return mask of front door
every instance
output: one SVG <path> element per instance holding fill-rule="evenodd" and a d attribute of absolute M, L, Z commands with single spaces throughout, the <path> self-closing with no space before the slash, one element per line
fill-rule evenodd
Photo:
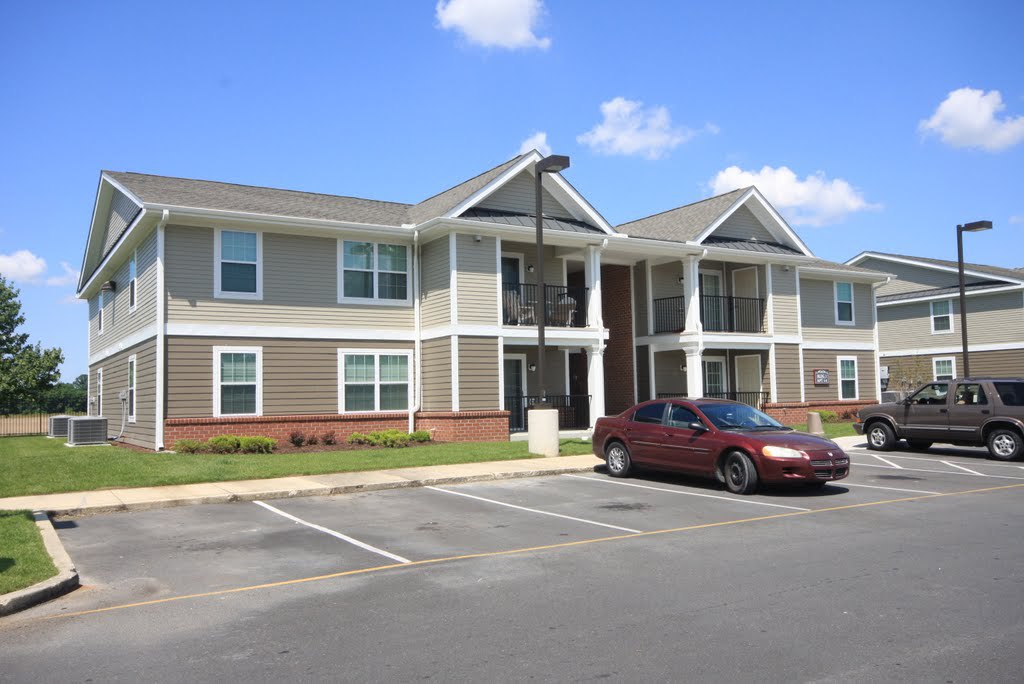
<path fill-rule="evenodd" d="M 717 273 L 700 273 L 700 281 L 702 321 L 704 330 L 711 332 L 719 332 L 726 331 L 725 310 L 721 275 Z"/>
<path fill-rule="evenodd" d="M 737 400 L 760 409 L 760 395 L 762 388 L 761 355 L 741 355 L 735 357 Z"/>
<path fill-rule="evenodd" d="M 502 294 L 503 310 L 503 324 L 523 324 L 533 322 L 525 320 L 522 293 L 520 268 L 522 263 L 518 257 L 502 256 L 501 261 Z"/>
<path fill-rule="evenodd" d="M 726 384 L 725 363 L 724 359 L 705 359 L 702 363 L 704 379 L 704 391 L 703 396 L 709 398 L 726 398 Z"/>
<path fill-rule="evenodd" d="M 903 422 L 905 435 L 910 438 L 928 441 L 942 441 L 947 438 L 949 421 L 948 414 L 949 382 L 935 382 L 927 385 L 909 398 L 904 410 Z"/>
<path fill-rule="evenodd" d="M 526 430 L 526 418 L 525 395 L 526 389 L 524 372 L 525 359 L 520 357 L 513 358 L 505 357 L 503 361 L 504 387 L 504 408 L 510 412 L 510 432 L 520 432 Z"/>
<path fill-rule="evenodd" d="M 757 300 L 759 296 L 759 289 L 757 271 L 757 267 L 748 267 L 735 270 L 732 274 L 733 299 L 731 300 L 733 329 L 738 332 L 757 332 L 761 331 L 760 308 Z"/>

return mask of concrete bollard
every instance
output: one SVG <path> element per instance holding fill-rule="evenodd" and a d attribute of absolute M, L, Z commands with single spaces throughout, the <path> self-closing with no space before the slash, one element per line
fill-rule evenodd
<path fill-rule="evenodd" d="M 807 415 L 807 432 L 817 436 L 824 436 L 825 434 L 821 418 L 820 413 L 811 411 Z"/>
<path fill-rule="evenodd" d="M 554 457 L 559 455 L 558 411 L 554 409 L 544 409 L 530 408 L 528 418 L 528 449 L 530 453 L 536 454 L 546 457 Z"/>

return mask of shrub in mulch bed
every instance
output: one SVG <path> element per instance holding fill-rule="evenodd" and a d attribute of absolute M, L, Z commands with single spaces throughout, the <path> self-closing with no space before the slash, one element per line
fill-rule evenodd
<path fill-rule="evenodd" d="M 353 433 L 345 443 L 338 443 L 335 432 L 329 431 L 322 435 L 308 434 L 297 431 L 290 434 L 288 440 L 279 442 L 268 437 L 250 437 L 230 435 L 220 435 L 205 441 L 190 439 L 179 439 L 172 447 L 173 451 L 186 454 L 279 453 L 308 453 L 410 447 L 432 442 L 431 433 L 425 430 L 408 433 L 397 430 L 384 430 L 367 434 Z"/>

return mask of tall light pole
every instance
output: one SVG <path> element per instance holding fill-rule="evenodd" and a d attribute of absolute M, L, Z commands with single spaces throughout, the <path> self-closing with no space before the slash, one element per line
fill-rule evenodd
<path fill-rule="evenodd" d="M 993 225 L 990 220 L 983 220 L 957 226 L 958 271 L 959 275 L 959 296 L 963 365 L 963 377 L 970 377 L 967 319 L 966 306 L 965 283 L 963 248 L 963 240 L 962 236 L 964 232 L 975 232 L 992 229 Z"/>
<path fill-rule="evenodd" d="M 544 264 L 542 181 L 542 174 L 559 172 L 571 166 L 569 156 L 557 155 L 550 155 L 536 162 L 535 167 L 536 236 L 537 256 L 538 320 L 538 346 L 537 385 L 539 390 L 540 402 L 536 405 L 540 408 L 547 408 L 546 389 L 544 373 L 545 369 L 545 330 L 547 309 Z"/>

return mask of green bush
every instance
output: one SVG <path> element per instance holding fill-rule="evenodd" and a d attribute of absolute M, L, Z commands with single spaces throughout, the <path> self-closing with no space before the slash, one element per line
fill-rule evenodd
<path fill-rule="evenodd" d="M 355 432 L 348 437 L 347 443 L 351 444 L 371 444 L 370 436 L 361 433 Z"/>
<path fill-rule="evenodd" d="M 254 436 L 252 437 L 241 437 L 239 440 L 240 450 L 244 453 L 268 454 L 273 452 L 277 445 L 275 440 L 270 438 L 264 437 Z"/>
<path fill-rule="evenodd" d="M 395 429 L 373 432 L 369 436 L 371 445 L 390 448 L 396 448 L 407 447 L 411 440 L 411 435 Z"/>
<path fill-rule="evenodd" d="M 839 422 L 838 414 L 833 411 L 821 410 L 819 414 L 823 423 L 835 423 Z"/>
<path fill-rule="evenodd" d="M 232 435 L 221 435 L 209 439 L 206 444 L 206 448 L 209 452 L 221 454 L 234 453 L 238 451 L 240 447 L 240 437 Z"/>
<path fill-rule="evenodd" d="M 410 437 L 412 441 L 417 442 L 426 442 L 431 441 L 431 433 L 427 430 L 419 430 L 411 433 Z"/>
<path fill-rule="evenodd" d="M 174 443 L 172 448 L 176 453 L 187 454 L 194 454 L 205 450 L 206 444 L 200 440 L 190 439 L 180 439 Z"/>

